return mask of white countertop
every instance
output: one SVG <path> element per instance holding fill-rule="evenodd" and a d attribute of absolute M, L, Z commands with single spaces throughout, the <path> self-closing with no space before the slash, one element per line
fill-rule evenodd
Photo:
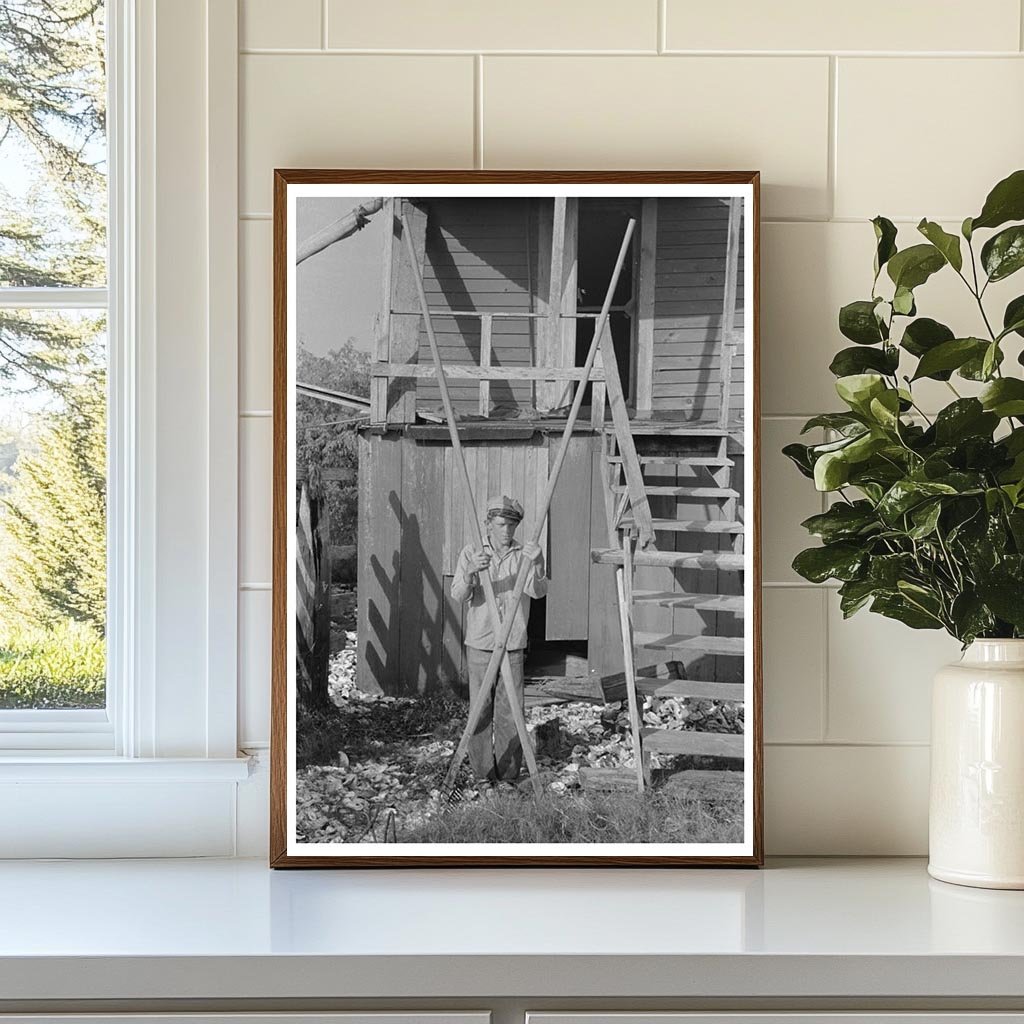
<path fill-rule="evenodd" d="M 0 863 L 0 1000 L 215 998 L 535 997 L 585 995 L 705 998 L 792 995 L 829 998 L 854 995 L 1024 998 L 1024 893 L 964 889 L 929 879 L 921 859 L 796 859 L 770 861 L 766 869 L 527 869 L 340 871 L 270 871 L 263 862 L 240 860 Z"/>

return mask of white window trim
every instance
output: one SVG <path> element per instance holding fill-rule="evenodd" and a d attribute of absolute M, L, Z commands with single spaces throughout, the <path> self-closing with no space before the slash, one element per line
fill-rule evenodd
<path fill-rule="evenodd" d="M 0 815 L 17 843 L 8 847 L 0 833 L 0 856 L 82 856 L 74 828 L 54 829 L 54 820 L 90 821 L 89 855 L 155 855 L 180 845 L 180 830 L 205 822 L 193 845 L 198 853 L 233 854 L 236 784 L 249 773 L 249 761 L 237 751 L 238 464 L 237 219 L 237 0 L 108 0 L 109 65 L 112 98 L 109 295 L 110 345 L 109 467 L 108 716 L 87 711 L 22 713 L 19 731 L 0 731 Z M 130 782 L 112 797 L 110 782 Z M 176 789 L 181 779 L 206 784 Z M 26 801 L 23 782 L 31 782 L 32 800 Z"/>

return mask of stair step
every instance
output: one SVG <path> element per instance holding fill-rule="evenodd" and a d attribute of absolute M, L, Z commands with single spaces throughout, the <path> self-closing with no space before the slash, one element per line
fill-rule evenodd
<path fill-rule="evenodd" d="M 690 608 L 702 611 L 725 612 L 743 616 L 745 609 L 745 599 L 741 596 L 683 594 L 666 591 L 633 591 L 633 603 L 646 603 L 671 608 Z"/>
<path fill-rule="evenodd" d="M 744 524 L 738 521 L 726 520 L 682 520 L 659 518 L 652 518 L 652 525 L 656 531 L 711 533 L 725 533 L 740 534 L 744 532 Z M 620 522 L 620 526 L 636 526 L 631 516 L 625 516 Z"/>
<path fill-rule="evenodd" d="M 683 680 L 668 680 L 646 677 L 636 677 L 636 689 L 642 693 L 660 697 L 703 698 L 722 701 L 744 702 L 744 688 L 742 684 Z"/>
<path fill-rule="evenodd" d="M 674 467 L 685 466 L 718 467 L 723 468 L 732 467 L 734 463 L 733 459 L 708 456 L 693 456 L 685 455 L 673 456 L 660 455 L 656 456 L 640 456 L 639 461 L 642 466 L 655 466 Z M 608 462 L 615 464 L 622 464 L 622 456 L 610 456 Z"/>
<path fill-rule="evenodd" d="M 716 424 L 706 423 L 692 424 L 654 416 L 634 416 L 630 421 L 630 433 L 635 436 L 649 435 L 691 437 L 711 437 L 716 438 L 727 437 L 738 429 L 738 424 L 724 427 Z M 615 432 L 609 424 L 605 429 L 608 434 Z"/>
<path fill-rule="evenodd" d="M 718 552 L 685 552 L 635 551 L 632 558 L 634 565 L 680 568 L 711 569 L 726 571 L 743 571 L 745 567 L 745 557 L 741 554 Z M 624 565 L 623 551 L 619 548 L 614 549 L 592 549 L 591 554 L 592 561 L 601 564 Z"/>
<path fill-rule="evenodd" d="M 660 753 L 738 758 L 742 759 L 745 755 L 744 735 L 740 734 L 672 730 L 645 728 L 642 732 L 644 746 L 646 750 Z"/>
<path fill-rule="evenodd" d="M 686 487 L 663 485 L 645 485 L 644 491 L 649 495 L 655 496 L 659 495 L 694 498 L 711 498 L 720 499 L 739 498 L 739 492 L 734 489 L 721 487 Z M 614 484 L 611 490 L 616 493 L 625 493 L 627 489 L 626 485 Z"/>
<path fill-rule="evenodd" d="M 720 637 L 711 635 L 689 636 L 682 634 L 668 634 L 638 631 L 633 634 L 636 647 L 687 652 L 697 654 L 705 654 L 729 656 L 743 656 L 745 652 L 744 637 Z"/>

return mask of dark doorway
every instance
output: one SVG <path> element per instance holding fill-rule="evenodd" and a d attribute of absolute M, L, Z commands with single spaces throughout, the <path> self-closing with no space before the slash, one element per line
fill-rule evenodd
<path fill-rule="evenodd" d="M 640 220 L 640 200 L 579 199 L 577 262 L 577 313 L 599 314 L 611 276 L 629 217 Z M 634 294 L 634 260 L 632 252 L 625 261 L 613 299 L 609 323 L 623 390 L 628 402 L 632 399 L 630 383 L 633 346 Z M 576 366 L 583 366 L 593 337 L 595 319 L 588 317 L 577 320 L 576 351 Z M 584 403 L 589 405 L 592 387 L 588 385 Z M 632 245 L 635 254 L 638 234 L 635 230 Z"/>

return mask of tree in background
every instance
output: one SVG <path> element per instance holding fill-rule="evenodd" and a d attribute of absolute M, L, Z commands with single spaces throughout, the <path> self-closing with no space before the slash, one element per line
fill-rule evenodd
<path fill-rule="evenodd" d="M 78 389 L 66 412 L 53 418 L 36 439 L 34 452 L 20 454 L 10 486 L 0 501 L 0 559 L 5 567 L 0 583 L 0 603 L 6 620 L 51 628 L 68 619 L 88 624 L 102 637 L 105 630 L 105 578 L 106 408 L 103 379 L 99 375 Z"/>
<path fill-rule="evenodd" d="M 0 307 L 0 393 L 4 422 L 18 422 L 17 431 L 2 430 L 0 449 L 0 707 L 103 706 L 104 695 L 105 565 L 105 359 L 102 325 L 95 317 Z M 0 0 L 0 287 L 99 287 L 106 283 L 106 80 L 103 0 Z"/>
<path fill-rule="evenodd" d="M 311 468 L 343 468 L 352 470 L 352 483 L 333 484 L 326 489 L 331 541 L 336 545 L 355 545 L 357 535 L 357 495 L 356 472 L 358 465 L 358 453 L 356 428 L 358 417 L 354 411 L 313 398 L 301 397 L 296 402 L 297 467 L 299 474 L 308 476 Z M 352 337 L 340 347 L 320 356 L 312 355 L 299 341 L 296 364 L 296 379 L 301 382 L 369 398 L 370 368 L 369 354 L 357 348 Z"/>
<path fill-rule="evenodd" d="M 0 5 L 0 143 L 21 167 L 34 169 L 36 178 L 22 194 L 13 195 L 9 187 L 0 186 L 0 286 L 27 287 L 91 286 L 105 284 L 106 175 L 105 170 L 106 78 L 102 0 L 5 0 Z M 75 391 L 81 375 L 93 367 L 96 355 L 80 332 L 66 330 L 60 319 L 0 308 L 0 383 L 21 390 L 43 389 L 60 395 Z"/>

